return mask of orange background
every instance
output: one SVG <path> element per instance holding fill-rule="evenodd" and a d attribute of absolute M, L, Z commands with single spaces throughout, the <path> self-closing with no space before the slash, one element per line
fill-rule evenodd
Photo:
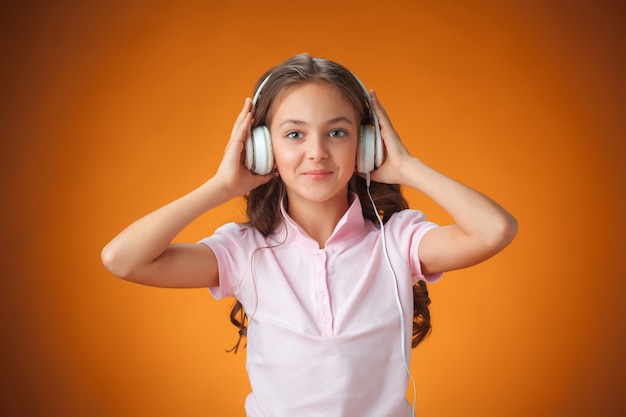
<path fill-rule="evenodd" d="M 626 412 L 625 268 L 622 241 L 625 206 L 625 6 L 619 1 L 320 1 L 299 4 L 280 1 L 104 2 L 100 5 L 63 1 L 0 6 L 0 116 L 2 188 L 2 324 L 0 414 L 4 416 L 241 416 L 248 386 L 243 355 L 223 352 L 235 343 L 235 330 L 226 320 L 231 301 L 214 302 L 206 290 L 163 290 L 134 285 L 111 277 L 100 264 L 100 250 L 111 237 L 134 219 L 196 187 L 215 171 L 238 109 L 262 71 L 300 51 L 333 59 L 355 71 L 369 88 L 375 88 L 410 150 L 434 167 L 496 198 L 518 218 L 521 230 L 512 245 L 494 259 L 471 269 L 453 272 L 431 288 L 434 332 L 414 353 L 412 371 L 418 382 L 418 416 L 623 416 Z M 195 222 L 180 238 L 195 242 L 226 221 L 242 220 L 241 201 L 235 201 Z M 412 206 L 424 210 L 431 220 L 446 224 L 448 217 L 424 196 L 407 191 Z"/>

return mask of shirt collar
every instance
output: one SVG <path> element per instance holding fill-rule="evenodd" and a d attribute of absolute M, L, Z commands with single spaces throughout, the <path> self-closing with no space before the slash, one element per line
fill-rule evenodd
<path fill-rule="evenodd" d="M 325 247 L 329 247 L 337 243 L 346 243 L 360 237 L 364 230 L 365 226 L 365 220 L 362 213 L 362 207 L 359 199 L 356 193 L 349 193 L 350 206 L 338 222 L 333 232 L 327 241 Z M 296 221 L 290 217 L 285 209 L 283 200 L 280 207 L 281 214 L 284 220 L 282 230 L 279 230 L 279 235 L 283 230 L 287 232 L 286 241 L 290 241 L 307 246 L 318 248 L 318 243 L 308 235 Z"/>

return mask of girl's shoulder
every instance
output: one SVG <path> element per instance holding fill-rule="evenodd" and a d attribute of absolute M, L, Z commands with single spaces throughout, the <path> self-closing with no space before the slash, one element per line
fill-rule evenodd
<path fill-rule="evenodd" d="M 256 228 L 247 223 L 229 222 L 217 228 L 213 234 L 202 241 L 212 240 L 221 242 L 223 244 L 238 246 L 239 248 L 248 247 L 253 248 L 271 246 L 275 242 L 276 238 L 275 234 L 265 236 Z"/>
<path fill-rule="evenodd" d="M 438 226 L 437 224 L 428 220 L 426 216 L 422 211 L 413 209 L 404 209 L 393 214 L 385 224 L 385 230 L 387 234 L 404 235 L 412 235 L 418 232 L 422 234 L 429 230 Z"/>
<path fill-rule="evenodd" d="M 238 240 L 245 239 L 251 239 L 255 240 L 262 237 L 261 233 L 257 229 L 246 223 L 229 222 L 224 224 L 216 229 L 213 236 L 218 236 L 229 239 L 234 239 Z"/>
<path fill-rule="evenodd" d="M 422 211 L 414 209 L 404 209 L 397 212 L 393 213 L 389 220 L 388 219 L 387 224 L 391 223 L 396 224 L 417 223 L 424 222 L 428 222 L 426 215 Z"/>

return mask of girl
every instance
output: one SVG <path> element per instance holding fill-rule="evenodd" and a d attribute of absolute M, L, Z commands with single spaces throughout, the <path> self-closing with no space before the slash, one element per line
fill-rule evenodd
<path fill-rule="evenodd" d="M 234 126 L 222 160 L 214 176 L 198 188 L 131 224 L 105 247 L 102 254 L 103 263 L 114 275 L 133 282 L 162 287 L 208 287 L 216 298 L 232 296 L 238 301 L 230 317 L 247 339 L 247 367 L 252 390 L 244 406 L 249 417 L 266 416 L 410 416 L 414 409 L 406 400 L 410 351 L 429 331 L 428 297 L 424 282 L 434 282 L 445 271 L 468 267 L 488 259 L 506 246 L 516 234 L 517 226 L 513 217 L 491 199 L 435 171 L 408 152 L 373 90 L 368 93 L 349 70 L 331 61 L 302 54 L 279 64 L 261 78 L 267 82 L 255 93 L 255 102 L 247 98 Z M 227 224 L 197 244 L 171 244 L 176 235 L 197 217 L 238 196 L 246 196 L 248 224 Z M 377 122 L 385 149 L 385 160 L 371 174 L 354 172 L 361 128 Z M 421 212 L 408 209 L 398 185 L 414 188 L 433 199 L 451 215 L 455 224 L 440 227 L 426 221 Z M 246 143 L 251 127 L 268 126 L 271 174 L 254 174 L 249 170 Z"/>

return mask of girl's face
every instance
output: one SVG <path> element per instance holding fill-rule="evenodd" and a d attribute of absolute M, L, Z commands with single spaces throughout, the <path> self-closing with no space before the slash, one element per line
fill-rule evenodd
<path fill-rule="evenodd" d="M 359 129 L 357 114 L 350 102 L 326 82 L 309 82 L 291 87 L 279 95 L 274 102 L 270 127 L 275 164 L 286 186 L 290 206 L 303 202 L 347 204 L 348 183 L 354 173 Z"/>

